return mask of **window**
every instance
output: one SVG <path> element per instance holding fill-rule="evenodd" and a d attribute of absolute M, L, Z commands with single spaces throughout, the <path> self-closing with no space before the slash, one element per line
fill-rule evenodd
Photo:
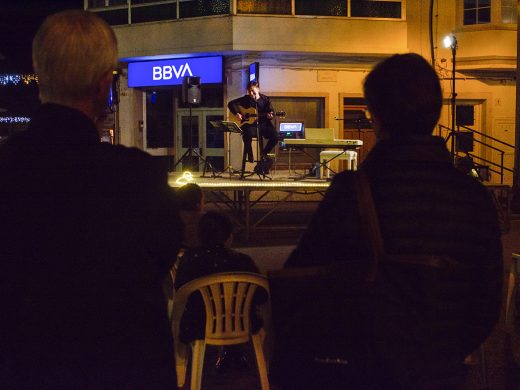
<path fill-rule="evenodd" d="M 132 23 L 138 23 L 145 22 L 162 20 L 175 19 L 177 12 L 175 4 L 171 3 L 172 4 L 159 4 L 148 6 L 136 7 L 132 7 L 131 12 L 131 17 Z"/>
<path fill-rule="evenodd" d="M 114 6 L 127 5 L 127 0 L 89 0 L 88 4 L 88 8 L 99 8 L 110 7 Z"/>
<path fill-rule="evenodd" d="M 347 16 L 347 0 L 295 0 L 295 15 L 311 15 L 334 16 Z"/>
<path fill-rule="evenodd" d="M 122 8 L 124 9 L 119 9 L 109 10 L 97 12 L 97 15 L 104 19 L 108 24 L 113 25 L 121 25 L 128 24 L 128 13 L 126 8 Z"/>
<path fill-rule="evenodd" d="M 483 24 L 490 23 L 491 19 L 491 0 L 464 0 L 464 25 Z"/>
<path fill-rule="evenodd" d="M 228 0 L 180 0 L 179 3 L 179 9 L 180 13 L 179 18 L 183 18 L 214 15 L 225 14 L 229 13 L 230 1 Z"/>
<path fill-rule="evenodd" d="M 394 18 L 401 19 L 402 10 L 402 1 L 380 0 L 295 0 L 295 15 L 311 15 L 334 16 L 368 17 L 379 18 Z M 349 3 L 350 5 L 350 16 L 348 13 Z"/>
<path fill-rule="evenodd" d="M 501 19 L 502 23 L 507 24 L 516 24 L 517 22 L 517 1 L 515 0 L 501 0 Z"/>
<path fill-rule="evenodd" d="M 389 18 L 394 18 L 401 19 L 401 1 L 375 0 L 350 0 L 351 6 L 351 12 L 350 16 L 355 17 Z"/>
<path fill-rule="evenodd" d="M 290 15 L 292 10 L 292 0 L 237 0 L 237 13 L 246 14 L 269 14 Z"/>

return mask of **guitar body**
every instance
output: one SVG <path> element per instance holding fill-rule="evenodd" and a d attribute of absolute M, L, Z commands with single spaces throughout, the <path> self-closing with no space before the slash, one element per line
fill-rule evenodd
<path fill-rule="evenodd" d="M 243 116 L 243 120 L 239 120 L 237 116 L 232 114 L 234 121 L 239 123 L 239 126 L 246 125 L 252 125 L 256 123 L 258 116 L 254 107 L 248 108 L 240 107 L 239 113 Z M 281 117 L 286 117 L 286 113 L 282 111 L 278 112 L 274 112 L 274 116 Z M 267 114 L 260 114 L 260 117 L 265 117 Z"/>

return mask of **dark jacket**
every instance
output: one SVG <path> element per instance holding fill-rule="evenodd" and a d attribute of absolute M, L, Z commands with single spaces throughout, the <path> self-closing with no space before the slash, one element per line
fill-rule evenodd
<path fill-rule="evenodd" d="M 167 175 L 149 155 L 138 150 L 101 143 L 93 122 L 81 112 L 59 105 L 45 104 L 38 111 L 26 132 L 9 140 L 0 150 L 0 256 L 2 268 L 0 284 L 1 319 L 0 338 L 0 382 L 3 388 L 30 389 L 81 389 L 85 388 L 158 389 L 175 387 L 176 379 L 173 360 L 171 336 L 160 282 L 168 271 L 180 245 L 182 227 L 167 180 Z"/>
<path fill-rule="evenodd" d="M 436 368 L 432 360 L 451 360 L 460 362 L 483 342 L 497 322 L 500 308 L 502 273 L 502 249 L 496 210 L 490 194 L 482 184 L 456 170 L 442 139 L 438 137 L 423 137 L 407 140 L 385 140 L 378 142 L 360 168 L 368 175 L 380 224 L 386 252 L 392 254 L 431 254 L 450 257 L 473 268 L 473 272 L 468 272 L 460 279 L 450 277 L 427 285 L 429 276 L 421 271 L 397 273 L 394 277 L 399 284 L 414 292 L 415 307 L 403 305 L 401 315 L 408 317 L 410 328 L 393 329 L 388 325 L 398 323 L 399 313 L 384 313 L 377 326 L 382 333 L 374 337 L 388 338 L 376 341 L 387 363 L 393 364 L 392 359 L 397 362 L 391 369 L 405 376 L 415 369 L 419 370 L 431 363 L 432 373 Z M 336 176 L 297 247 L 286 262 L 286 266 L 307 266 L 366 259 L 369 252 L 361 230 L 353 174 L 345 172 Z M 441 306 L 458 308 L 454 317 L 424 318 L 421 309 L 429 307 L 428 297 L 432 290 L 442 296 Z M 425 359 L 432 359 L 424 365 Z"/>
<path fill-rule="evenodd" d="M 266 114 L 270 112 L 274 112 L 274 109 L 270 100 L 269 97 L 263 94 L 260 94 L 260 98 L 256 101 L 248 95 L 245 95 L 239 98 L 233 100 L 228 103 L 228 107 L 231 112 L 235 115 L 238 113 L 243 113 L 245 109 L 246 113 L 256 113 L 255 109 L 258 110 L 258 121 L 260 129 L 274 129 L 274 126 L 271 120 L 267 118 Z M 245 127 L 249 127 L 246 124 Z"/>
<path fill-rule="evenodd" d="M 200 277 L 223 272 L 246 272 L 259 273 L 257 266 L 249 256 L 224 246 L 216 246 L 218 247 L 208 248 L 201 247 L 188 249 L 182 258 L 175 278 L 174 285 L 176 290 L 190 281 Z M 182 341 L 186 343 L 198 339 L 204 339 L 205 319 L 205 311 L 203 302 L 200 294 L 193 294 L 188 301 L 186 310 L 182 318 L 181 323 L 180 337 Z M 261 328 L 263 322 L 257 314 L 255 308 L 251 312 L 252 329 L 254 333 Z M 267 298 L 266 292 L 262 289 L 256 291 L 253 297 L 253 304 L 256 305 L 266 302 Z"/>

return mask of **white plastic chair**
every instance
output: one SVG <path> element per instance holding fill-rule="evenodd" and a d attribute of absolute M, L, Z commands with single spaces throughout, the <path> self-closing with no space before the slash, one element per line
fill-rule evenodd
<path fill-rule="evenodd" d="M 180 322 L 190 295 L 198 290 L 203 298 L 206 313 L 205 340 L 195 340 L 192 344 L 191 390 L 199 390 L 201 386 L 205 350 L 206 344 L 219 346 L 245 343 L 251 340 L 253 344 L 262 390 L 268 390 L 269 386 L 266 363 L 263 350 L 263 330 L 255 334 L 251 332 L 250 314 L 253 296 L 257 288 L 261 287 L 269 293 L 268 280 L 262 275 L 244 272 L 231 272 L 210 275 L 193 280 L 184 285 L 176 291 L 173 301 L 172 320 L 172 328 L 175 346 L 175 357 L 178 387 L 184 386 L 186 375 L 189 353 L 189 346 L 181 342 L 179 338 L 180 330 Z"/>

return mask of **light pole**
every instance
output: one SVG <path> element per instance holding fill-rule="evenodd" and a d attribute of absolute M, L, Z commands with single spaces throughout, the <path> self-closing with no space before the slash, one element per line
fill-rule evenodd
<path fill-rule="evenodd" d="M 452 33 L 443 39 L 444 47 L 447 48 L 451 48 L 452 54 L 452 84 L 451 107 L 452 108 L 451 115 L 451 150 L 454 163 L 455 163 L 456 154 L 455 149 L 455 140 L 456 118 L 456 77 L 455 73 L 456 69 L 456 61 L 457 41 L 456 37 Z"/>

